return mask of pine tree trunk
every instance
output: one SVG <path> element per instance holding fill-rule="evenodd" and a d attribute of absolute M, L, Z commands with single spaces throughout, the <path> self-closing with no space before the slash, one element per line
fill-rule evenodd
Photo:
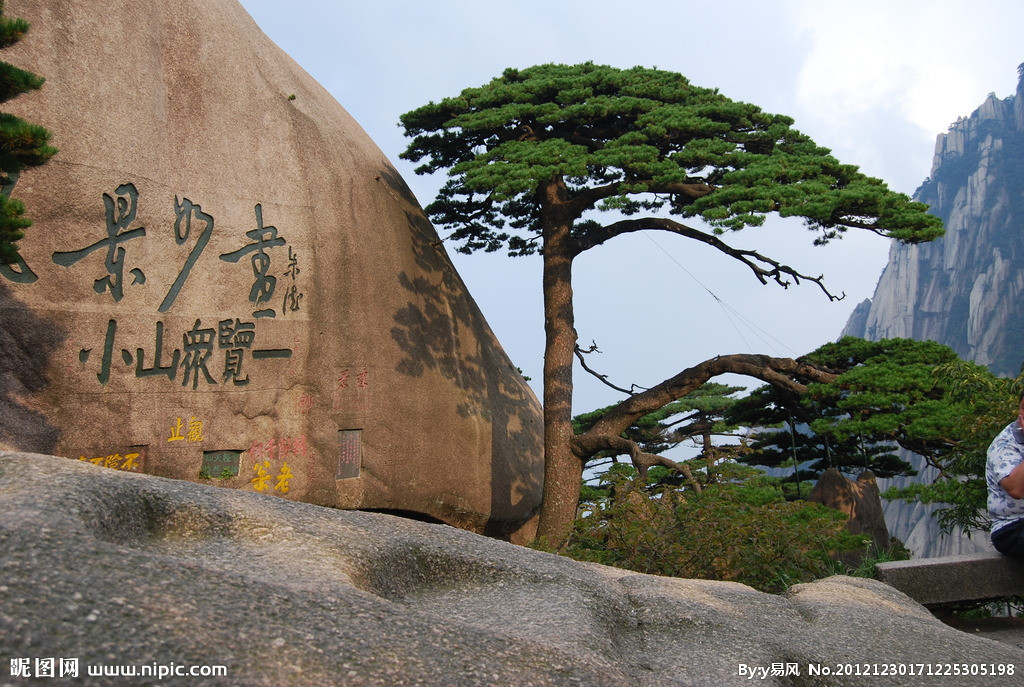
<path fill-rule="evenodd" d="M 543 262 L 543 282 L 546 343 L 544 363 L 543 396 L 545 458 L 544 490 L 538 533 L 550 545 L 559 546 L 565 541 L 577 510 L 583 465 L 572 449 L 572 404 L 574 351 L 577 339 L 574 323 L 571 277 L 572 261 L 575 255 L 570 244 L 569 223 L 545 231 Z"/>

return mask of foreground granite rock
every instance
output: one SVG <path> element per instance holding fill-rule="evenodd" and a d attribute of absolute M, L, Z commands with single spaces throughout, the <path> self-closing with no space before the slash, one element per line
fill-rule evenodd
<path fill-rule="evenodd" d="M 992 677 L 810 675 L 811 665 L 825 668 L 922 664 L 1012 665 L 1017 677 L 1024 671 L 1024 652 L 951 629 L 897 591 L 876 581 L 840 577 L 794 587 L 788 597 L 766 595 L 739 584 L 661 578 L 576 562 L 444 526 L 355 511 L 341 511 L 239 491 L 117 471 L 75 461 L 31 454 L 0 453 L 0 669 L 6 673 L 10 658 L 79 658 L 79 680 L 48 679 L 46 684 L 137 684 L 124 678 L 89 678 L 96 666 L 227 666 L 228 675 L 220 678 L 167 677 L 159 684 L 288 685 L 750 685 L 749 670 L 795 663 L 800 675 L 756 677 L 758 685 L 993 685 Z"/>
<path fill-rule="evenodd" d="M 81 458 L 126 470 L 195 481 L 209 477 L 226 486 L 330 506 L 414 511 L 472 531 L 526 539 L 539 503 L 543 468 L 540 405 L 493 335 L 411 192 L 375 144 L 336 100 L 264 35 L 236 0 L 9 0 L 5 15 L 27 19 L 33 27 L 23 40 L 3 51 L 3 59 L 46 77 L 44 88 L 4 104 L 4 109 L 48 128 L 60 153 L 46 165 L 23 172 L 13 191 L 35 222 L 19 245 L 24 261 L 0 268 L 0 448 Z"/>

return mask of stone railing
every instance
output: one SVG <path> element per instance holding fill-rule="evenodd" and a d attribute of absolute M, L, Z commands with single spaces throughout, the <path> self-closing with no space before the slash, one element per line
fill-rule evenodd
<path fill-rule="evenodd" d="M 970 554 L 881 563 L 876 566 L 876 578 L 901 591 L 926 607 L 935 608 L 969 602 L 992 600 L 1016 596 L 1024 596 L 1024 561 L 1011 558 L 995 552 L 982 552 Z"/>

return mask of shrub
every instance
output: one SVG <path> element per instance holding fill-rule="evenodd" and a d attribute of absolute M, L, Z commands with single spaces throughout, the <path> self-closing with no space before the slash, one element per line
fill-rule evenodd
<path fill-rule="evenodd" d="M 645 573 L 688 578 L 737 581 L 767 592 L 781 592 L 791 585 L 844 571 L 833 557 L 840 551 L 863 550 L 868 545 L 864 537 L 850 534 L 845 528 L 846 515 L 834 509 L 803 501 L 786 501 L 781 491 L 767 481 L 755 478 L 741 484 L 732 483 L 712 484 L 699 493 L 664 486 L 651 492 L 636 476 L 617 471 L 606 475 L 612 489 L 584 503 L 571 535 L 561 553 L 576 559 L 601 563 Z"/>

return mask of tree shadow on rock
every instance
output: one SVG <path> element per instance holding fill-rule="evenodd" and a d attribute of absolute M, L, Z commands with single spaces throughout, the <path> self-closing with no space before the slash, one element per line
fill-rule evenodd
<path fill-rule="evenodd" d="M 491 429 L 491 517 L 485 528 L 485 534 L 506 538 L 532 516 L 539 506 L 543 474 L 542 443 L 542 423 L 539 406 L 521 376 L 500 346 L 444 251 L 433 227 L 421 211 L 406 211 L 415 262 L 422 272 L 416 276 L 401 271 L 397 283 L 409 296 L 409 302 L 394 314 L 391 335 L 405 355 L 395 366 L 399 373 L 412 377 L 423 377 L 429 370 L 441 375 L 463 393 L 455 411 L 464 418 L 478 417 L 489 422 Z M 504 514 L 520 512 L 514 520 Z M 529 505 L 528 512 L 522 513 L 524 503 Z"/>
<path fill-rule="evenodd" d="M 46 416 L 23 405 L 19 399 L 48 387 L 46 372 L 50 358 L 66 337 L 66 333 L 58 326 L 40 317 L 17 299 L 6 284 L 0 283 L 0 441 L 23 451 L 48 454 L 53 453 L 60 436 L 59 429 L 50 425 Z"/>

